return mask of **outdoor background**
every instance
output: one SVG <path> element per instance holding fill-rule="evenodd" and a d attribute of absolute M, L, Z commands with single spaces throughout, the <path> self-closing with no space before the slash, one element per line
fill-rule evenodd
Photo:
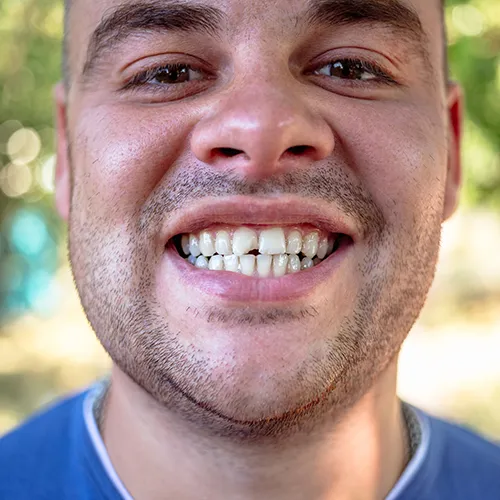
<path fill-rule="evenodd" d="M 62 3 L 57 0 L 0 0 L 0 434 L 13 426 L 31 412 L 62 394 L 83 387 L 106 372 L 109 362 L 88 326 L 76 296 L 66 256 L 65 229 L 55 214 L 53 205 L 54 139 L 51 91 L 60 74 Z M 463 84 L 467 97 L 464 153 L 465 183 L 460 211 L 445 227 L 437 279 L 421 318 L 405 344 L 400 366 L 400 394 L 409 401 L 437 414 L 465 422 L 490 436 L 500 438 L 500 55 L 500 0 L 472 0 L 468 1 L 450 1 L 447 10 L 452 75 Z"/>

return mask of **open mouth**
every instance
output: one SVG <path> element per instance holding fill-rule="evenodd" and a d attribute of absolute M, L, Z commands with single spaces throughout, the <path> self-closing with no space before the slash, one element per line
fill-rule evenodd
<path fill-rule="evenodd" d="M 342 245 L 352 243 L 351 237 L 341 233 L 330 233 L 310 225 L 302 224 L 291 227 L 269 226 L 223 226 L 213 227 L 194 233 L 179 234 L 172 239 L 173 245 L 181 257 L 196 268 L 213 271 L 226 271 L 259 278 L 276 278 L 305 271 L 318 265 L 335 253 Z"/>

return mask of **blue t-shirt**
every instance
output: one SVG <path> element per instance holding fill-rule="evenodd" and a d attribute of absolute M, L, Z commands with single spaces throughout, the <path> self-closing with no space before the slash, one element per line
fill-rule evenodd
<path fill-rule="evenodd" d="M 47 411 L 33 417 L 20 427 L 0 439 L 0 500 L 132 500 L 130 495 L 114 470 L 98 431 L 92 409 L 98 388 L 67 398 Z M 421 439 L 417 449 L 404 472 L 386 500 L 500 500 L 500 448 L 468 430 L 433 417 L 416 408 L 411 407 L 417 417 L 421 430 Z"/>

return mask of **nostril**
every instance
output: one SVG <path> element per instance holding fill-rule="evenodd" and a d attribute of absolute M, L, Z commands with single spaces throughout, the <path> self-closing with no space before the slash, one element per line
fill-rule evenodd
<path fill-rule="evenodd" d="M 241 150 L 225 147 L 220 147 L 222 148 L 217 148 L 217 151 L 222 155 L 226 157 L 232 157 L 245 153 Z"/>
<path fill-rule="evenodd" d="M 314 149 L 309 146 L 305 145 L 300 145 L 298 146 L 294 146 L 287 149 L 287 152 L 295 156 L 303 155 L 309 151 L 310 149 Z"/>

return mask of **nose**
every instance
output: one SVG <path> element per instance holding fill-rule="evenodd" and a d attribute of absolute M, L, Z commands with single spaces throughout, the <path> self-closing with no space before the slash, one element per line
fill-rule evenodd
<path fill-rule="evenodd" d="M 235 171 L 243 177 L 261 179 L 286 171 L 287 169 L 304 167 L 313 162 L 321 160 L 332 154 L 334 147 L 334 138 L 333 131 L 319 112 L 314 112 L 303 99 L 272 85 L 258 88 L 248 88 L 230 93 L 220 99 L 211 111 L 197 123 L 191 137 L 191 148 L 198 160 L 215 167 Z"/>

